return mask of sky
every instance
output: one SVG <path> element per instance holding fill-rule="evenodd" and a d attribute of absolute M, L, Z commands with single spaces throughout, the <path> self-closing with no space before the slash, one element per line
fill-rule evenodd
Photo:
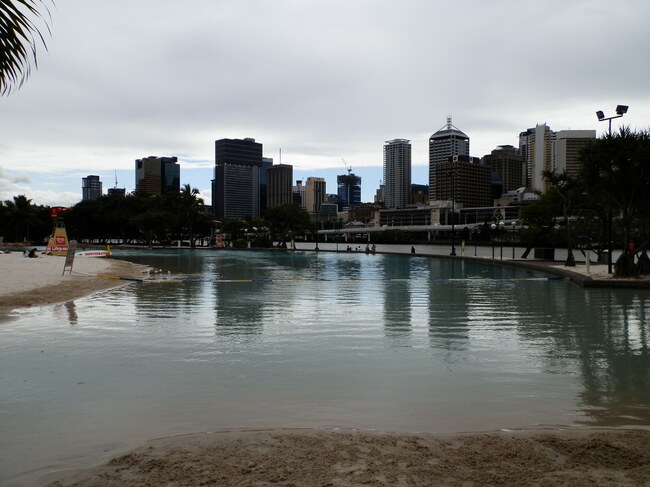
<path fill-rule="evenodd" d="M 135 186 L 135 159 L 150 156 L 177 156 L 181 167 L 181 184 L 191 184 L 210 205 L 215 139 L 252 137 L 263 144 L 264 156 L 294 166 L 294 178 L 326 177 L 328 193 L 336 193 L 336 175 L 346 173 L 346 166 L 362 177 L 362 200 L 371 202 L 381 179 L 384 141 L 397 138 L 412 140 L 413 184 L 428 184 L 428 138 L 453 118 L 453 124 L 470 137 L 470 154 L 479 158 L 502 144 L 518 145 L 519 132 L 545 122 L 552 130 L 591 129 L 601 135 L 608 126 L 595 118 L 597 109 L 612 117 L 619 103 L 630 107 L 624 118 L 612 121 L 614 130 L 623 123 L 634 129 L 650 128 L 650 28 L 650 3 L 645 0 L 548 0 L 541 2 L 467 0 L 460 2 L 431 0 L 182 0 L 44 0 L 50 11 L 50 34 L 41 22 L 48 49 L 38 48 L 38 66 L 20 89 L 0 98 L 0 201 L 24 194 L 36 204 L 71 207 L 81 199 L 81 177 L 99 174 L 105 190 L 116 185 L 132 192 Z"/>

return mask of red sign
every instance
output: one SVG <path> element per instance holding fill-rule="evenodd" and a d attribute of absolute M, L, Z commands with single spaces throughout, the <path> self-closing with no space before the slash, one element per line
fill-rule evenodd
<path fill-rule="evenodd" d="M 70 208 L 59 206 L 55 206 L 50 208 L 50 215 L 52 219 L 56 219 L 62 212 L 69 209 Z"/>
<path fill-rule="evenodd" d="M 55 241 L 56 241 L 56 245 L 60 246 L 64 246 L 66 244 L 66 240 L 65 236 L 56 236 Z"/>

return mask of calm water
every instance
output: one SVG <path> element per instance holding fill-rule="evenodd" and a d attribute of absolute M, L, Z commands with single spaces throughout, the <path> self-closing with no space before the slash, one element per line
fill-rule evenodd
<path fill-rule="evenodd" d="M 43 474 L 58 469 L 93 464 L 154 437 L 223 429 L 285 427 L 312 427 L 444 432 L 567 425 L 650 426 L 650 355 L 648 347 L 650 292 L 641 290 L 591 290 L 532 271 L 442 259 L 389 255 L 214 251 L 122 252 L 115 256 L 164 270 L 155 276 L 163 281 L 136 284 L 45 309 L 24 311 L 16 321 L 0 324 L 0 484 L 27 485 Z"/>

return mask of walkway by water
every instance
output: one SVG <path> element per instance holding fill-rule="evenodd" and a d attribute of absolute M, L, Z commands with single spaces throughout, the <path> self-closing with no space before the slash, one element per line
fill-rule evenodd
<path fill-rule="evenodd" d="M 578 250 L 574 250 L 575 266 L 564 266 L 568 250 L 559 248 L 553 250 L 553 260 L 534 258 L 535 252 L 531 251 L 527 259 L 521 259 L 522 255 L 526 249 L 522 247 L 499 245 L 492 246 L 455 244 L 453 249 L 451 243 L 443 244 L 434 243 L 432 244 L 375 244 L 375 251 L 379 253 L 400 254 L 408 254 L 420 256 L 450 257 L 453 251 L 456 258 L 482 260 L 498 264 L 515 265 L 548 271 L 566 277 L 583 286 L 589 287 L 650 288 L 650 278 L 614 279 L 610 273 L 608 265 L 595 262 L 595 257 L 592 252 L 590 262 L 586 263 L 586 255 Z M 327 252 L 348 252 L 347 247 L 352 252 L 366 252 L 366 243 L 345 243 L 319 242 L 317 250 Z M 296 250 L 316 251 L 315 243 L 296 242 Z M 613 254 L 613 263 L 622 253 L 616 249 Z"/>

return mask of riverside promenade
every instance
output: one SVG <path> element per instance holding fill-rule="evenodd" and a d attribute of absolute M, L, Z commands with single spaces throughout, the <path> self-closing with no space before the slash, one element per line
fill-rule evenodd
<path fill-rule="evenodd" d="M 640 288 L 650 289 L 650 276 L 642 276 L 638 278 L 619 279 L 608 273 L 608 265 L 595 262 L 595 254 L 591 253 L 591 262 L 587 265 L 585 256 L 578 250 L 574 250 L 574 256 L 577 266 L 569 267 L 564 265 L 566 258 L 566 249 L 555 249 L 553 260 L 535 259 L 533 250 L 527 259 L 520 258 L 526 248 L 499 245 L 491 246 L 467 244 L 463 248 L 460 243 L 455 245 L 456 257 L 450 256 L 452 248 L 450 243 L 428 244 L 375 244 L 375 253 L 406 254 L 417 256 L 440 257 L 493 262 L 496 265 L 511 265 L 525 267 L 549 272 L 566 278 L 583 287 Z M 366 243 L 352 242 L 318 242 L 318 251 L 335 252 L 359 252 L 364 253 L 366 249 Z M 296 250 L 315 251 L 317 245 L 313 242 L 295 242 Z M 620 255 L 620 251 L 615 250 L 613 254 L 613 264 Z M 410 252 L 412 246 L 416 253 Z M 353 250 L 347 250 L 349 246 Z"/>

